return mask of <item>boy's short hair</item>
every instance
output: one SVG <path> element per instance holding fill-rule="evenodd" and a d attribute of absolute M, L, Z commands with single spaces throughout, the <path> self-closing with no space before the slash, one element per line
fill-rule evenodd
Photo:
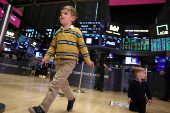
<path fill-rule="evenodd" d="M 73 23 L 77 20 L 78 16 L 77 10 L 71 6 L 64 6 L 62 9 L 62 10 L 67 9 L 71 14 L 71 16 L 75 16 L 75 21 L 73 21 Z"/>
<path fill-rule="evenodd" d="M 168 54 L 170 51 L 169 49 L 167 52 Z"/>
<path fill-rule="evenodd" d="M 145 69 L 141 67 L 136 67 L 134 70 L 134 72 L 135 76 L 136 76 L 138 72 L 143 71 L 145 71 Z"/>

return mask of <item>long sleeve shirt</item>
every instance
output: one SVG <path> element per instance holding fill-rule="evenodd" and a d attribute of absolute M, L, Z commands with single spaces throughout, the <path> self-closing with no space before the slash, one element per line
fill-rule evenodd
<path fill-rule="evenodd" d="M 145 92 L 146 94 L 148 99 L 151 100 L 152 99 L 148 85 L 146 81 L 142 80 L 141 84 L 138 80 L 134 79 L 136 80 L 132 80 L 129 87 L 128 93 L 128 97 L 132 99 L 132 101 L 145 102 L 146 102 L 146 101 Z"/>
<path fill-rule="evenodd" d="M 72 59 L 76 59 L 78 64 L 79 50 L 80 50 L 86 63 L 89 61 L 90 61 L 90 57 L 87 47 L 84 42 L 83 35 L 82 37 L 82 32 L 77 28 L 71 25 L 68 29 L 64 30 L 63 28 L 60 28 L 55 34 L 50 47 L 49 48 L 44 58 L 48 60 L 50 59 L 52 55 L 55 55 L 55 59 L 63 58 Z"/>

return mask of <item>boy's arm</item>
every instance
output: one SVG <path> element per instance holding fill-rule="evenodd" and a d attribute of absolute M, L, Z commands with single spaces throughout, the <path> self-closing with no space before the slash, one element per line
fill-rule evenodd
<path fill-rule="evenodd" d="M 54 35 L 52 42 L 48 50 L 45 55 L 44 59 L 45 59 L 49 60 L 54 53 L 56 52 L 57 46 L 57 42 L 56 35 Z"/>
<path fill-rule="evenodd" d="M 79 29 L 78 31 L 79 34 L 78 39 L 78 45 L 79 49 L 81 52 L 86 63 L 88 63 L 90 60 L 90 56 L 86 45 L 83 38 L 82 33 Z"/>
<path fill-rule="evenodd" d="M 151 94 L 147 83 L 146 81 L 146 93 L 148 100 L 152 100 Z"/>
<path fill-rule="evenodd" d="M 131 98 L 132 94 L 133 81 L 131 81 L 129 86 L 128 93 L 128 98 Z"/>

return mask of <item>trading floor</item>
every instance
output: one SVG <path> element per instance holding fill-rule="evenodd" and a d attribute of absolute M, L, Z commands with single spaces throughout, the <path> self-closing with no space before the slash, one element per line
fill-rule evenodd
<path fill-rule="evenodd" d="M 6 106 L 5 112 L 3 113 L 28 113 L 28 110 L 27 110 L 29 106 L 35 106 L 39 104 L 43 99 L 48 88 L 49 84 L 49 78 L 45 78 L 38 76 L 32 77 L 34 76 L 21 76 L 17 75 L 5 74 L 0 73 L 0 103 L 4 103 Z M 121 103 L 127 104 L 127 93 L 125 92 L 118 92 L 108 91 L 100 92 L 94 89 L 90 89 L 82 88 L 82 90 L 86 92 L 84 93 L 79 93 L 73 92 L 76 98 L 76 101 L 73 108 L 72 113 L 134 113 L 132 112 L 131 112 L 126 108 L 111 106 L 109 105 L 110 101 L 113 101 Z M 158 98 L 153 97 L 153 102 L 151 105 L 147 105 L 146 109 L 147 113 L 170 113 L 170 102 L 167 102 L 156 99 Z M 67 113 L 66 109 L 67 105 L 67 99 L 64 97 L 56 97 L 56 99 L 53 103 L 49 110 L 49 113 Z M 77 89 L 77 87 L 71 87 L 72 90 Z"/>

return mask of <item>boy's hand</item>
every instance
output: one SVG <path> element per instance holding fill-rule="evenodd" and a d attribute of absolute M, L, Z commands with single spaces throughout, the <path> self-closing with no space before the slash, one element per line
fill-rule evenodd
<path fill-rule="evenodd" d="M 148 100 L 149 105 L 151 105 L 152 101 L 153 100 Z"/>
<path fill-rule="evenodd" d="M 45 67 L 48 61 L 47 59 L 43 59 L 42 62 L 42 66 L 45 62 Z"/>
<path fill-rule="evenodd" d="M 164 71 L 160 71 L 159 75 L 164 75 L 165 72 Z"/>
<path fill-rule="evenodd" d="M 131 101 L 132 102 L 131 98 L 128 98 L 128 103 L 129 105 Z"/>
<path fill-rule="evenodd" d="M 90 67 L 91 69 L 94 68 L 94 63 L 91 61 L 87 62 L 87 63 Z"/>

